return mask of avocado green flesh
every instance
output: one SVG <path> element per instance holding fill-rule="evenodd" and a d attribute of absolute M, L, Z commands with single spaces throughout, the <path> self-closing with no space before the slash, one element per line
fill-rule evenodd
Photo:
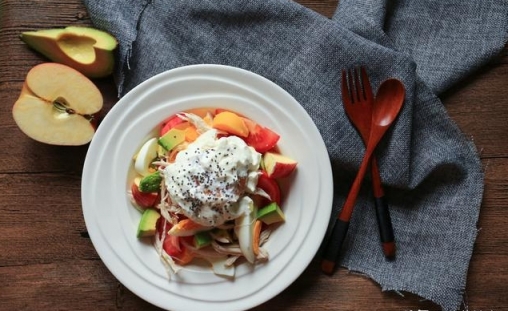
<path fill-rule="evenodd" d="M 174 128 L 169 130 L 166 134 L 159 138 L 158 143 L 165 149 L 169 151 L 185 140 L 185 133 L 183 130 L 179 130 L 179 129 Z"/>
<path fill-rule="evenodd" d="M 211 244 L 212 239 L 211 235 L 207 232 L 205 231 L 201 231 L 203 232 L 199 232 L 194 235 L 194 243 L 195 247 L 200 248 L 207 246 Z"/>
<path fill-rule="evenodd" d="M 160 215 L 157 210 L 151 209 L 146 209 L 143 213 L 138 226 L 137 234 L 137 238 L 148 237 L 155 235 L 156 229 L 156 225 Z"/>
<path fill-rule="evenodd" d="M 65 28 L 45 29 L 22 32 L 20 37 L 28 46 L 42 54 L 53 62 L 61 63 L 71 67 L 79 71 L 86 76 L 92 78 L 104 77 L 112 73 L 114 68 L 114 51 L 118 44 L 116 38 L 106 32 L 90 27 L 74 26 L 70 26 Z"/>
<path fill-rule="evenodd" d="M 268 225 L 278 222 L 282 222 L 285 221 L 285 216 L 281 209 L 280 208 L 277 203 L 273 202 L 268 205 L 258 210 L 257 217 L 257 218 L 263 222 Z"/>
<path fill-rule="evenodd" d="M 68 55 L 72 55 L 75 60 L 84 64 L 90 64 L 94 62 L 96 57 L 94 47 L 96 40 L 92 38 L 85 36 L 77 36 L 73 34 L 67 34 L 63 33 L 56 41 L 57 45 Z"/>
<path fill-rule="evenodd" d="M 151 174 L 147 176 L 146 176 L 142 179 L 141 180 L 139 184 L 139 189 L 140 191 L 145 193 L 150 192 L 156 192 L 160 189 L 160 185 L 162 181 L 162 177 L 159 172 L 155 172 Z"/>

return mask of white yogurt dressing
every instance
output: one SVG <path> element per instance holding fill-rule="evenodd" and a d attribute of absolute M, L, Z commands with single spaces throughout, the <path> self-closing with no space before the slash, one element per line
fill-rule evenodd
<path fill-rule="evenodd" d="M 258 177 L 258 171 L 261 159 L 261 154 L 257 152 L 238 137 L 232 136 L 217 138 L 217 130 L 211 129 L 201 135 L 184 150 L 180 151 L 177 155 L 174 163 L 169 164 L 164 170 L 165 183 L 172 202 L 180 207 L 183 214 L 195 222 L 207 226 L 218 226 L 229 220 L 237 218 L 248 210 L 248 205 L 241 203 L 247 200 L 240 200 L 248 193 L 253 193 L 256 188 Z"/>

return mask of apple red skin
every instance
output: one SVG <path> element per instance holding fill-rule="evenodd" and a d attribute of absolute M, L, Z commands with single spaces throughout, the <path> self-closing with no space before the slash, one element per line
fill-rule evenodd
<path fill-rule="evenodd" d="M 276 162 L 273 167 L 273 171 L 269 172 L 267 171 L 268 176 L 274 179 L 286 177 L 290 175 L 293 172 L 297 165 L 297 163 L 288 163 Z"/>
<path fill-rule="evenodd" d="M 267 153 L 264 157 L 265 165 L 265 169 L 269 177 L 276 179 L 286 177 L 292 173 L 295 169 L 297 165 L 297 162 L 291 159 L 281 155 L 274 155 Z M 270 156 L 277 158 L 272 158 L 273 162 L 267 163 L 266 157 Z"/>

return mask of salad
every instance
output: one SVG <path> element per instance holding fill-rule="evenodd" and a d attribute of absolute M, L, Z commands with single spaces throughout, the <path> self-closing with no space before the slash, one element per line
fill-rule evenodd
<path fill-rule="evenodd" d="M 208 262 L 216 275 L 234 277 L 235 265 L 241 261 L 255 264 L 268 261 L 269 255 L 263 247 L 276 225 L 286 221 L 281 206 L 281 191 L 278 180 L 292 174 L 298 162 L 276 151 L 280 136 L 273 131 L 235 112 L 222 109 L 203 108 L 181 112 L 171 116 L 162 123 L 157 134 L 145 141 L 133 158 L 133 167 L 136 173 L 128 193 L 133 204 L 142 214 L 137 230 L 137 237 L 141 239 L 151 239 L 170 276 L 198 257 Z"/>

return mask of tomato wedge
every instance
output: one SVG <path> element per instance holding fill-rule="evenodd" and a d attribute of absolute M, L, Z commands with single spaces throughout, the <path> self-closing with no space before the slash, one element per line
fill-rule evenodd
<path fill-rule="evenodd" d="M 154 207 L 156 204 L 160 199 L 159 193 L 155 192 L 151 192 L 145 193 L 140 191 L 138 185 L 137 187 L 136 183 L 132 183 L 131 188 L 131 190 L 132 196 L 134 200 L 139 206 L 143 208 Z"/>
<path fill-rule="evenodd" d="M 186 243 L 192 246 L 193 240 L 193 236 L 185 237 L 180 237 L 166 234 L 162 243 L 162 247 L 165 252 L 175 260 L 178 264 L 183 265 L 187 264 L 195 258 L 194 253 L 184 244 Z M 162 217 L 160 217 L 157 222 L 156 226 L 157 234 L 161 239 L 163 230 L 169 231 L 172 227 L 172 225 Z M 182 243 L 183 240 L 185 243 Z"/>
<path fill-rule="evenodd" d="M 162 136 L 172 128 L 179 124 L 183 123 L 185 121 L 176 115 L 174 115 L 165 121 L 164 121 L 160 131 L 159 136 Z"/>
<path fill-rule="evenodd" d="M 179 255 L 173 256 L 172 256 L 176 263 L 181 265 L 185 265 L 191 262 L 194 258 L 195 257 L 193 252 L 190 249 L 183 245 L 181 245 L 182 250 Z"/>
<path fill-rule="evenodd" d="M 173 257 L 177 256 L 181 254 L 182 250 L 180 243 L 179 237 L 170 235 L 166 235 L 166 236 L 163 242 L 163 248 L 166 253 L 170 256 Z"/>
<path fill-rule="evenodd" d="M 281 206 L 281 191 L 279 186 L 275 179 L 270 178 L 265 171 L 261 171 L 263 172 L 259 175 L 258 180 L 257 187 L 258 187 L 263 190 L 270 196 L 271 200 L 262 200 L 262 202 L 260 202 L 261 206 L 264 206 L 271 202 L 274 202 Z"/>
<path fill-rule="evenodd" d="M 258 153 L 264 153 L 274 148 L 276 145 L 280 137 L 279 135 L 268 128 L 263 127 L 251 120 L 245 118 L 245 122 L 249 130 L 249 135 L 243 139 L 246 143 L 246 144 L 254 148 Z"/>
<path fill-rule="evenodd" d="M 166 253 L 170 256 L 178 256 L 182 251 L 180 243 L 179 237 L 166 234 L 162 243 L 162 247 Z M 168 232 L 170 228 L 171 230 L 172 225 L 162 217 L 160 217 L 157 222 L 156 227 L 157 233 L 160 239 L 162 236 L 164 231 Z"/>

